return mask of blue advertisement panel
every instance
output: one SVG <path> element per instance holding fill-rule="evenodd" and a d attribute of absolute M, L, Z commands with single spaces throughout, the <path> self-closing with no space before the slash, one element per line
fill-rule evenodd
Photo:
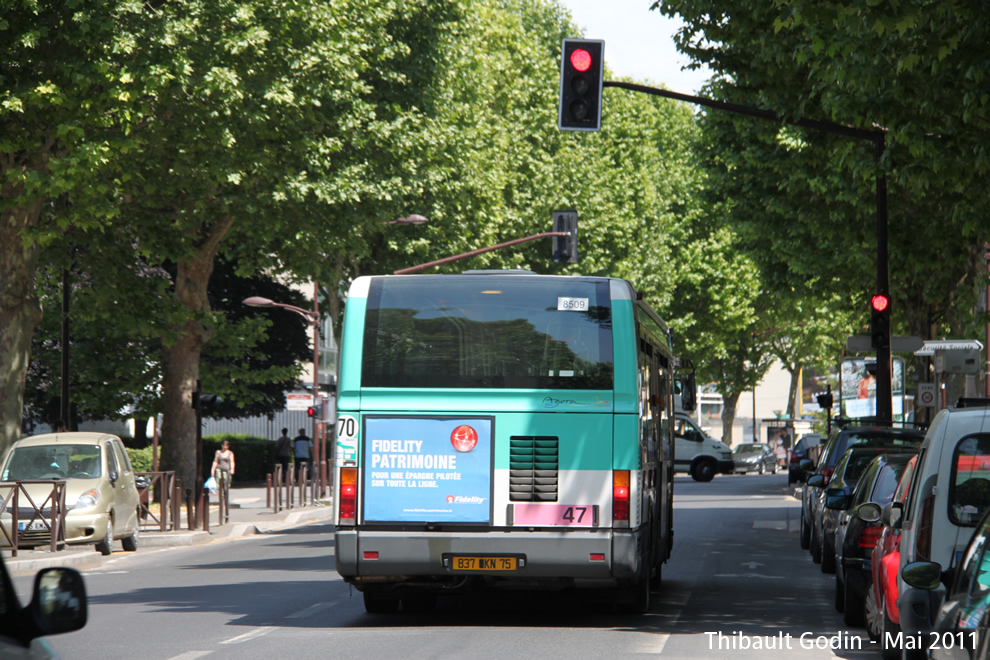
<path fill-rule="evenodd" d="M 393 417 L 365 417 L 363 476 L 364 489 L 364 521 L 369 522 L 432 522 L 489 523 L 491 519 L 492 417 L 453 418 Z"/>

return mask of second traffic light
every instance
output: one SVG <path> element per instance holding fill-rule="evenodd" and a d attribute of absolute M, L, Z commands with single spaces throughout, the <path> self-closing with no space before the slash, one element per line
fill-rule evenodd
<path fill-rule="evenodd" d="M 564 38 L 562 46 L 562 54 L 558 124 L 560 130 L 596 131 L 600 130 L 603 80 L 603 62 L 604 40 L 585 40 Z"/>
<path fill-rule="evenodd" d="M 888 349 L 890 346 L 890 304 L 889 298 L 884 294 L 877 294 L 871 297 L 871 344 L 873 349 Z"/>
<path fill-rule="evenodd" d="M 554 210 L 552 214 L 552 232 L 568 232 L 568 236 L 553 236 L 552 257 L 555 262 L 577 263 L 579 259 L 578 248 L 578 213 L 573 210 Z"/>

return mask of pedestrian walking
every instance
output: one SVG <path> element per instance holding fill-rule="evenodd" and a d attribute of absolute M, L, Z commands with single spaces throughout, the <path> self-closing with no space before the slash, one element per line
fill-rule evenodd
<path fill-rule="evenodd" d="M 282 469 L 282 482 L 286 482 L 289 469 L 289 464 L 293 454 L 293 440 L 288 435 L 288 429 L 284 427 L 281 431 L 282 435 L 277 439 L 276 450 L 276 458 Z"/>
<path fill-rule="evenodd" d="M 235 470 L 235 460 L 234 453 L 230 448 L 229 441 L 223 440 L 221 444 L 221 449 L 217 450 L 215 454 L 210 473 L 216 480 L 219 484 L 225 482 L 228 488 Z"/>
<path fill-rule="evenodd" d="M 313 445 L 311 440 L 305 433 L 305 429 L 300 428 L 297 436 L 294 440 L 295 478 L 298 482 L 301 466 L 310 463 L 311 450 Z"/>

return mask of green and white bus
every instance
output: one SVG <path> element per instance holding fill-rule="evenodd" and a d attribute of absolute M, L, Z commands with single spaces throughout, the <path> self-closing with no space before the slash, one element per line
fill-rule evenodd
<path fill-rule="evenodd" d="M 362 593 L 369 613 L 431 607 L 438 593 L 511 586 L 548 589 L 599 588 L 603 596 L 633 611 L 645 611 L 672 546 L 674 360 L 668 328 L 627 281 L 615 278 L 547 276 L 521 271 L 470 271 L 460 275 L 366 276 L 353 281 L 346 302 L 339 367 L 335 457 L 335 569 Z"/>

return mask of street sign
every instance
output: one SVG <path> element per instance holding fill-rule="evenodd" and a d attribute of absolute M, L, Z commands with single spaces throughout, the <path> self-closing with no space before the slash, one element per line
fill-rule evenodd
<path fill-rule="evenodd" d="M 286 409 L 289 411 L 304 411 L 313 406 L 313 397 L 308 394 L 286 394 Z"/>
<path fill-rule="evenodd" d="M 937 391 L 935 383 L 918 383 L 918 395 L 917 402 L 919 406 L 931 407 L 935 406 L 936 397 Z"/>
<path fill-rule="evenodd" d="M 912 336 L 899 336 L 891 338 L 890 352 L 914 352 L 923 347 L 925 343 L 920 337 Z M 872 337 L 864 335 L 856 335 L 847 337 L 846 348 L 847 353 L 870 353 L 875 351 L 872 345 Z"/>

